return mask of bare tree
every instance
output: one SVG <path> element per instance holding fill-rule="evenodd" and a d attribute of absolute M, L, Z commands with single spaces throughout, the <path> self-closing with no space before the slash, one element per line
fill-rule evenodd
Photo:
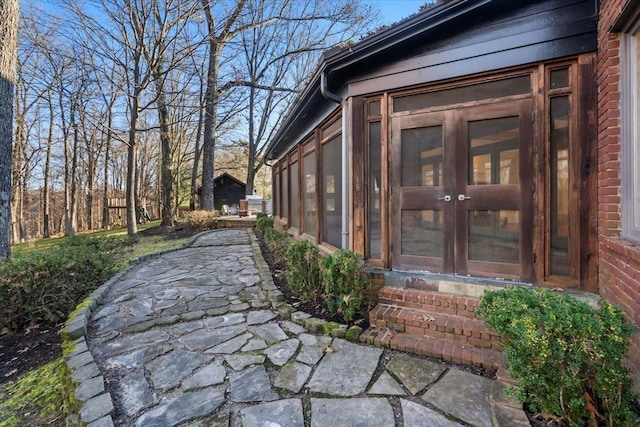
<path fill-rule="evenodd" d="M 10 208 L 13 129 L 13 105 L 15 78 L 17 59 L 17 36 L 19 11 L 18 0 L 0 0 L 0 259 L 9 259 L 11 252 L 10 225 L 11 206 Z"/>
<path fill-rule="evenodd" d="M 246 182 L 246 194 L 253 194 L 255 176 L 263 165 L 262 152 L 278 127 L 295 95 L 302 87 L 310 69 L 314 68 L 319 53 L 334 45 L 345 42 L 363 33 L 373 25 L 375 14 L 371 13 L 371 8 L 360 1 L 350 0 L 346 1 L 318 2 L 293 1 L 281 3 L 281 17 L 277 22 L 257 27 L 242 33 L 242 42 L 246 85 L 248 86 L 249 97 L 247 113 L 248 131 L 248 158 Z M 266 21 L 273 12 L 273 2 L 269 0 L 249 0 L 250 21 Z"/>

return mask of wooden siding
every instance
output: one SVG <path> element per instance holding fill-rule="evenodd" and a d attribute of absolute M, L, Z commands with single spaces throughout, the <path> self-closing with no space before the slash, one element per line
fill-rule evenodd
<path fill-rule="evenodd" d="M 596 21 L 597 13 L 594 0 L 580 0 L 571 2 L 559 0 L 550 0 L 536 3 L 487 19 L 478 11 L 472 16 L 461 17 L 465 23 L 458 25 L 448 25 L 446 29 L 434 29 L 435 34 L 427 33 L 412 51 L 408 49 L 404 51 L 405 58 L 387 62 L 381 67 L 363 67 L 359 77 L 349 78 L 349 97 L 378 91 L 460 77 L 477 73 L 551 60 L 596 50 Z M 341 70 L 337 69 L 335 78 L 340 79 Z"/>

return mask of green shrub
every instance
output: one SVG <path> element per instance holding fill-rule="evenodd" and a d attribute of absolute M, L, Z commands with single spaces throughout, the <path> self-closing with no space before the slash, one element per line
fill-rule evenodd
<path fill-rule="evenodd" d="M 288 247 L 291 243 L 291 239 L 288 233 L 278 231 L 273 228 L 267 228 L 264 234 L 265 241 L 268 248 L 272 254 L 276 263 L 281 264 L 286 264 L 286 255 Z"/>
<path fill-rule="evenodd" d="M 292 291 L 302 299 L 309 302 L 317 302 L 322 299 L 323 291 L 320 268 L 320 256 L 318 248 L 313 244 L 306 240 L 302 240 L 291 243 L 288 247 L 286 252 L 287 268 L 287 277 L 288 283 Z"/>
<path fill-rule="evenodd" d="M 628 372 L 622 365 L 629 347 L 629 338 L 634 332 L 634 327 L 630 325 L 620 309 L 606 302 L 597 310 L 571 296 L 542 289 L 529 290 L 515 287 L 499 291 L 485 293 L 481 300 L 479 311 L 488 325 L 502 335 L 507 365 L 512 376 L 519 381 L 520 387 L 516 394 L 521 400 L 529 403 L 534 410 L 555 419 L 563 425 L 578 426 L 590 425 L 631 426 L 636 424 L 631 402 L 635 397 L 631 391 L 632 384 Z"/>
<path fill-rule="evenodd" d="M 184 222 L 189 229 L 200 231 L 201 230 L 206 230 L 213 229 L 217 228 L 220 212 L 215 210 L 213 211 L 196 210 L 191 212 L 186 213 L 184 218 Z"/>
<path fill-rule="evenodd" d="M 57 247 L 42 251 L 13 256 L 9 262 L 0 264 L 0 330 L 6 327 L 12 330 L 17 330 L 32 323 L 57 323 L 65 321 L 68 315 L 84 297 L 114 274 L 124 258 L 128 257 L 127 245 L 131 244 L 126 238 L 94 238 L 83 236 L 78 236 Z"/>
<path fill-rule="evenodd" d="M 265 216 L 261 216 L 257 218 L 256 223 L 257 228 L 261 231 L 260 232 L 264 234 L 268 228 L 273 228 L 274 223 L 274 219 L 269 217 L 265 213 Z"/>
<path fill-rule="evenodd" d="M 363 265 L 361 256 L 353 252 L 344 250 L 340 250 L 324 258 L 322 265 L 322 274 L 327 298 L 328 308 L 331 313 L 340 313 L 346 322 L 350 322 L 359 311 L 365 300 L 365 294 L 370 286 L 370 281 L 362 269 Z"/>
<path fill-rule="evenodd" d="M 262 218 L 268 218 L 268 216 L 269 216 L 267 212 L 261 212 L 263 211 L 256 213 L 256 221 L 260 220 Z"/>

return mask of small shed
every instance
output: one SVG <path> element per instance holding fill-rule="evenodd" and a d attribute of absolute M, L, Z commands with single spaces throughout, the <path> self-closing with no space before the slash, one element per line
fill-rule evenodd
<path fill-rule="evenodd" d="M 214 179 L 214 208 L 217 210 L 221 210 L 223 205 L 227 205 L 230 206 L 234 204 L 240 205 L 240 200 L 245 198 L 246 190 L 246 184 L 235 177 L 225 172 Z"/>

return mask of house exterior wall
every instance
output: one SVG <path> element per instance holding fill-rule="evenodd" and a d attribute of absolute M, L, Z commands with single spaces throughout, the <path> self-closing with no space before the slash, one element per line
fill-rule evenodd
<path fill-rule="evenodd" d="M 621 161 L 620 58 L 620 38 L 618 34 L 610 32 L 611 27 L 620 16 L 623 9 L 630 0 L 602 0 L 600 5 L 598 65 L 598 211 L 599 293 L 606 299 L 622 308 L 631 322 L 640 328 L 640 245 L 621 237 L 621 199 L 620 195 L 621 181 Z M 636 387 L 640 389 L 640 334 L 636 333 L 631 340 L 631 348 L 629 354 L 629 366 L 633 371 Z"/>

